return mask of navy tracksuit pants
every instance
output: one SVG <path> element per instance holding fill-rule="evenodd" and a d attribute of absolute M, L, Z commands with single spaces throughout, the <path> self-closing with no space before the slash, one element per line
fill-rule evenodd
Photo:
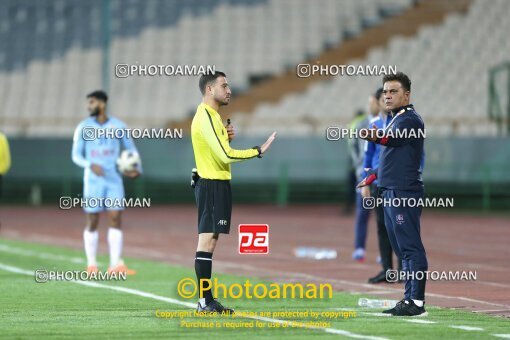
<path fill-rule="evenodd" d="M 406 280 L 404 297 L 407 299 L 424 300 L 426 280 L 425 270 L 428 271 L 428 264 L 424 247 L 421 239 L 420 230 L 420 218 L 423 207 L 410 207 L 409 204 L 403 204 L 404 200 L 400 200 L 400 205 L 394 204 L 384 204 L 384 210 L 385 224 L 387 229 L 390 242 L 396 254 L 402 261 L 402 270 L 408 274 L 411 280 Z M 381 189 L 381 197 L 389 202 L 394 199 L 413 198 L 417 200 L 423 198 L 424 194 L 423 190 L 417 191 L 407 191 L 399 190 Z M 422 272 L 420 275 L 412 274 L 417 272 Z"/>

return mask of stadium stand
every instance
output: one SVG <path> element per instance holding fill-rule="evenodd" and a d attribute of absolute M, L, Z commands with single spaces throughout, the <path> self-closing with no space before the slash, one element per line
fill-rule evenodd
<path fill-rule="evenodd" d="M 119 79 L 113 78 L 114 66 L 118 63 L 214 65 L 219 69 L 228 70 L 232 86 L 239 92 L 249 88 L 251 77 L 272 75 L 293 67 L 302 60 L 318 54 L 330 46 L 340 44 L 344 38 L 358 34 L 365 26 L 375 24 L 389 15 L 397 13 L 412 4 L 413 0 L 320 0 L 311 2 L 306 0 L 228 0 L 216 1 L 110 0 L 110 20 L 104 20 L 103 1 L 56 0 L 20 1 L 7 0 L 0 2 L 0 98 L 4 104 L 0 107 L 0 123 L 7 134 L 26 136 L 70 136 L 74 126 L 84 115 L 84 94 L 102 86 L 102 41 L 99 34 L 104 27 L 111 27 L 110 59 L 108 71 L 111 75 L 110 88 L 112 110 L 131 125 L 142 127 L 167 125 L 168 121 L 183 119 L 193 111 L 199 98 L 196 79 L 189 77 L 142 77 Z M 231 45 L 240 46 L 232 53 Z"/>
<path fill-rule="evenodd" d="M 214 65 L 219 69 L 228 70 L 230 82 L 237 93 L 250 89 L 250 77 L 274 75 L 293 68 L 299 63 L 319 54 L 330 46 L 341 44 L 344 38 L 359 34 L 364 27 L 377 24 L 388 15 L 397 13 L 412 4 L 412 0 L 345 0 L 320 0 L 312 3 L 306 0 L 178 1 L 111 0 L 110 88 L 112 111 L 135 127 L 164 126 L 170 122 L 185 119 L 195 108 L 199 95 L 195 77 L 135 77 L 119 79 L 113 77 L 115 63 Z M 0 6 L 0 98 L 3 104 L 0 109 L 0 122 L 5 132 L 11 135 L 42 136 L 70 136 L 74 126 L 84 115 L 84 94 L 101 86 L 102 42 L 98 37 L 103 25 L 101 0 L 87 1 L 42 0 L 38 1 L 1 1 Z M 372 49 L 365 59 L 352 60 L 352 64 L 395 65 L 414 79 L 413 102 L 425 118 L 430 132 L 441 135 L 495 135 L 498 127 L 487 119 L 488 95 L 488 69 L 508 60 L 510 42 L 505 35 L 510 29 L 509 20 L 503 20 L 510 7 L 510 1 L 494 0 L 489 7 L 478 0 L 473 2 L 467 14 L 452 14 L 439 26 L 422 27 L 418 35 L 411 37 L 393 37 L 387 47 Z M 336 77 L 312 85 L 304 92 L 291 93 L 275 104 L 260 103 L 253 113 L 236 112 L 236 125 L 245 133 L 253 135 L 265 134 L 276 127 L 282 135 L 320 135 L 329 126 L 346 125 L 355 110 L 366 107 L 367 92 L 379 85 L 379 79 L 371 77 Z M 228 47 L 234 44 L 237 48 L 233 54 Z M 429 65 L 438 65 L 432 73 Z"/>
<path fill-rule="evenodd" d="M 497 125 L 487 119 L 489 69 L 508 60 L 510 53 L 510 41 L 507 37 L 507 33 L 510 29 L 510 22 L 504 18 L 510 10 L 510 2 L 503 0 L 494 0 L 489 7 L 483 0 L 474 1 L 466 15 L 451 14 L 442 25 L 422 28 L 417 36 L 410 38 L 394 37 L 387 48 L 373 49 L 364 60 L 354 60 L 352 64 L 393 65 L 411 76 L 415 83 L 412 94 L 412 101 L 417 109 L 424 117 L 428 127 L 427 132 L 435 135 L 482 136 L 494 136 L 497 132 Z M 292 93 L 275 105 L 267 104 L 258 105 L 253 115 L 237 115 L 237 120 L 241 127 L 247 127 L 244 132 L 250 134 L 265 134 L 274 130 L 276 125 L 280 133 L 289 135 L 324 134 L 327 126 L 346 126 L 356 109 L 366 107 L 367 99 L 370 90 L 380 86 L 380 78 L 338 76 L 315 84 L 303 93 Z"/>

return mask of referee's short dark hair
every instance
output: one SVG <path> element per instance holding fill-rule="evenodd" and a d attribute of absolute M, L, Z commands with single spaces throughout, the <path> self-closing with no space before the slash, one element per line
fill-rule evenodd
<path fill-rule="evenodd" d="M 108 98 L 107 93 L 101 90 L 97 90 L 90 93 L 85 97 L 88 98 L 94 98 L 104 102 L 107 103 Z"/>
<path fill-rule="evenodd" d="M 208 85 L 216 81 L 217 78 L 223 76 L 221 77 L 226 77 L 226 74 L 220 71 L 216 71 L 213 73 L 209 73 L 203 74 L 200 78 L 199 83 L 199 87 L 202 94 L 203 95 L 205 94 L 205 90 Z"/>
<path fill-rule="evenodd" d="M 411 91 L 411 81 L 407 75 L 402 72 L 398 72 L 394 74 L 388 74 L 383 77 L 383 84 L 390 81 L 398 81 L 406 91 Z"/>

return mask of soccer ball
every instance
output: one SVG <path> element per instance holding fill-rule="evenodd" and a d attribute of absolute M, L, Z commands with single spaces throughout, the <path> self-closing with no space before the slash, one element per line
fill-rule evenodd
<path fill-rule="evenodd" d="M 135 170 L 139 167 L 140 161 L 140 157 L 138 153 L 133 151 L 127 150 L 123 150 L 120 155 L 116 162 L 119 170 L 122 174 L 123 173 L 129 172 Z"/>

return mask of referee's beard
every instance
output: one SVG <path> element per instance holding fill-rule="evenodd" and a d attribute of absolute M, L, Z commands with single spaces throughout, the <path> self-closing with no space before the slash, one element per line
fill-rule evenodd
<path fill-rule="evenodd" d="M 215 100 L 218 104 L 218 106 L 225 106 L 229 104 L 231 98 L 229 94 L 228 96 L 227 96 L 223 99 L 215 98 Z"/>

